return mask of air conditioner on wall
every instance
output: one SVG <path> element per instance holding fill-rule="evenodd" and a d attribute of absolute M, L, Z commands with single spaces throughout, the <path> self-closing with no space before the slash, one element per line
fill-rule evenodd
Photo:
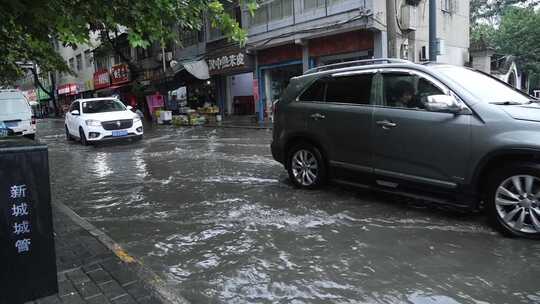
<path fill-rule="evenodd" d="M 417 8 L 416 6 L 408 5 L 404 5 L 401 7 L 401 11 L 400 26 L 402 30 L 411 31 L 413 31 L 417 29 L 418 17 Z"/>

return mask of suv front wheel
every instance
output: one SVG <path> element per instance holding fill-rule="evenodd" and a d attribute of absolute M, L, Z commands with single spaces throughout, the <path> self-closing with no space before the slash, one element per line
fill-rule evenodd
<path fill-rule="evenodd" d="M 489 216 L 494 225 L 506 235 L 533 238 L 540 238 L 540 166 L 530 163 L 516 163 L 502 168 L 495 171 L 491 177 L 487 195 Z"/>
<path fill-rule="evenodd" d="M 295 186 L 299 188 L 312 189 L 320 188 L 326 181 L 326 175 L 327 173 L 325 160 L 318 148 L 308 143 L 301 143 L 296 145 L 291 149 L 289 151 L 287 161 L 287 166 L 289 177 Z"/>

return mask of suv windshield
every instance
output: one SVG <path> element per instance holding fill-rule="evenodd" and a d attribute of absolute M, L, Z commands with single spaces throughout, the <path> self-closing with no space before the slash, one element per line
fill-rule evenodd
<path fill-rule="evenodd" d="M 118 100 L 113 100 L 107 99 L 105 100 L 97 100 L 82 102 L 82 111 L 87 114 L 96 113 L 110 112 L 119 111 L 123 111 L 127 108 Z"/>
<path fill-rule="evenodd" d="M 467 68 L 455 67 L 445 67 L 436 68 L 443 74 L 460 85 L 470 93 L 482 101 L 497 104 L 530 104 L 533 98 L 491 77 Z"/>

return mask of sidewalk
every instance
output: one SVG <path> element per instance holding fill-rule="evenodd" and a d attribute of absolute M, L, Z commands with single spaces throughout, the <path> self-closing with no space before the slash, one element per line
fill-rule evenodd
<path fill-rule="evenodd" d="M 143 267 L 141 263 L 131 257 L 102 232 L 78 216 L 65 205 L 53 204 L 53 214 L 59 290 L 58 294 L 37 300 L 29 303 L 34 303 L 105 304 L 126 304 L 130 303 L 149 304 L 187 303 L 183 298 L 168 292 L 163 282 L 154 274 Z"/>

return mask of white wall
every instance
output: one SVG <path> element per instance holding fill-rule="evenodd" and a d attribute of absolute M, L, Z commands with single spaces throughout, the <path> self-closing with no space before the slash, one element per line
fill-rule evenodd
<path fill-rule="evenodd" d="M 454 0 L 455 5 L 452 13 L 443 11 L 441 5 L 445 0 L 437 0 L 437 38 L 444 39 L 444 54 L 437 56 L 437 62 L 446 63 L 457 65 L 463 65 L 470 60 L 468 51 L 469 45 L 469 4 L 470 0 Z M 398 39 L 398 44 L 404 41 L 408 40 L 409 46 L 409 59 L 416 61 L 420 60 L 419 56 L 422 46 L 426 46 L 426 54 L 429 58 L 429 7 L 428 0 L 422 0 L 417 7 L 418 21 L 415 33 L 404 34 L 402 39 Z M 399 8 L 404 2 L 403 0 L 398 2 Z M 400 9 L 397 10 L 399 15 Z"/>

